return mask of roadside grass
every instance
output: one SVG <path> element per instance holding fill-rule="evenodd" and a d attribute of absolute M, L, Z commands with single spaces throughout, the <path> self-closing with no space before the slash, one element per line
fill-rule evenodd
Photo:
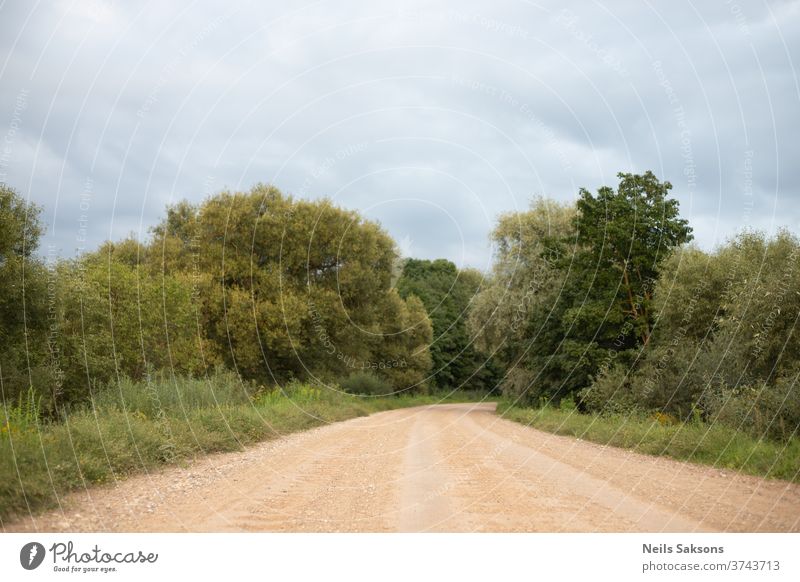
<path fill-rule="evenodd" d="M 234 374 L 221 372 L 206 379 L 158 377 L 148 383 L 122 380 L 114 386 L 98 390 L 90 404 L 69 414 L 60 422 L 46 422 L 38 418 L 33 405 L 27 400 L 0 408 L 0 526 L 14 518 L 57 506 L 61 497 L 70 491 L 122 479 L 133 474 L 211 453 L 241 450 L 254 443 L 322 425 L 390 409 L 446 402 L 481 400 L 475 393 L 464 393 L 365 398 L 323 388 L 296 383 L 281 389 L 268 389 L 244 383 Z"/>
<path fill-rule="evenodd" d="M 547 432 L 576 437 L 601 444 L 623 448 L 646 454 L 670 457 L 675 459 L 758 476 L 800 482 L 800 438 L 794 437 L 786 442 L 758 439 L 746 433 L 721 424 L 710 425 L 698 420 L 684 423 L 671 421 L 668 417 L 650 417 L 643 415 L 608 415 L 582 414 L 573 409 L 561 409 L 550 406 L 539 408 L 517 407 L 508 402 L 501 402 L 498 406 L 497 415 Z"/>

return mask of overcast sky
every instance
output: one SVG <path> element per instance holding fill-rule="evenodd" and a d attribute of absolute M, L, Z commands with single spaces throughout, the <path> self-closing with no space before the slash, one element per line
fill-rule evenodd
<path fill-rule="evenodd" d="M 651 170 L 670 181 L 700 245 L 709 249 L 743 227 L 800 229 L 800 95 L 796 65 L 800 59 L 800 6 L 795 2 L 595 2 L 457 1 L 385 2 L 365 1 L 307 2 L 37 2 L 0 0 L 0 178 L 43 207 L 48 230 L 41 244 L 65 256 L 132 233 L 143 239 L 169 203 L 185 198 L 196 202 L 221 189 L 248 189 L 257 182 L 273 183 L 287 193 L 312 198 L 326 196 L 381 222 L 411 257 L 448 257 L 458 264 L 486 268 L 491 258 L 488 235 L 499 213 L 525 208 L 534 194 L 570 201 L 580 188 L 616 184 L 616 172 Z"/>

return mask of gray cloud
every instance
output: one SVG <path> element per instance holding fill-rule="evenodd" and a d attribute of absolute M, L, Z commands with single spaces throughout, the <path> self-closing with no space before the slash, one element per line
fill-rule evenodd
<path fill-rule="evenodd" d="M 98 0 L 46 8 L 6 1 L 0 10 L 0 131 L 4 137 L 0 177 L 45 208 L 49 229 L 45 240 L 66 255 L 133 232 L 144 238 L 167 204 L 183 198 L 196 201 L 223 187 L 245 189 L 257 182 L 271 182 L 287 192 L 306 197 L 329 196 L 380 221 L 415 256 L 448 258 L 482 268 L 490 261 L 489 231 L 499 213 L 525 207 L 535 193 L 569 201 L 581 186 L 614 185 L 616 172 L 652 170 L 671 182 L 701 245 L 708 248 L 745 226 L 772 230 L 779 226 L 800 227 L 800 173 L 795 133 L 800 124 L 800 94 L 794 60 L 800 53 L 800 9 L 797 3 L 671 3 L 669 9 L 640 3 L 599 4 L 506 2 L 406 2 L 400 7 L 362 1 L 314 2 L 298 8 L 257 3 L 222 6 L 208 2 L 130 6 Z"/>

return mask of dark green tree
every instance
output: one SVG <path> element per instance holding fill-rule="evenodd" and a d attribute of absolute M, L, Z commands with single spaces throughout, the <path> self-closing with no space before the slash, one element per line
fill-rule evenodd
<path fill-rule="evenodd" d="M 477 351 L 466 324 L 471 302 L 482 285 L 483 277 L 479 272 L 472 270 L 458 270 L 455 264 L 445 259 L 429 260 L 407 259 L 397 286 L 400 295 L 405 298 L 415 296 L 421 300 L 430 317 L 433 327 L 433 339 L 430 349 L 433 366 L 433 381 L 439 389 L 471 389 L 489 391 L 495 389 L 499 379 L 497 364 Z"/>
<path fill-rule="evenodd" d="M 596 195 L 582 188 L 576 205 L 578 213 L 574 220 L 577 237 L 574 255 L 570 256 L 568 268 L 574 268 L 583 279 L 592 283 L 587 291 L 587 299 L 593 295 L 602 302 L 599 311 L 603 311 L 611 289 L 615 309 L 632 322 L 638 343 L 648 344 L 653 323 L 651 306 L 653 290 L 658 277 L 661 263 L 675 248 L 692 239 L 692 230 L 685 219 L 680 218 L 678 201 L 668 196 L 672 186 L 669 182 L 660 182 L 651 171 L 640 175 L 625 173 L 618 173 L 620 181 L 616 191 L 609 187 L 599 188 Z"/>
<path fill-rule="evenodd" d="M 653 326 L 652 295 L 662 262 L 673 249 L 691 239 L 691 230 L 678 213 L 678 202 L 668 196 L 672 186 L 648 172 L 642 175 L 620 174 L 618 188 L 602 187 L 594 195 L 583 188 L 573 209 L 547 200 L 536 201 L 530 211 L 503 217 L 494 235 L 498 253 L 493 282 L 477 300 L 473 328 L 482 329 L 486 347 L 499 351 L 508 367 L 503 390 L 533 403 L 542 398 L 557 400 L 587 388 L 594 378 L 612 367 L 634 365 L 639 350 L 648 344 Z"/>
<path fill-rule="evenodd" d="M 31 387 L 39 398 L 51 401 L 54 372 L 53 360 L 48 334 L 48 304 L 47 297 L 48 273 L 44 263 L 37 253 L 42 229 L 40 218 L 41 208 L 28 202 L 14 190 L 0 183 L 0 371 L 5 401 L 14 400 Z"/>

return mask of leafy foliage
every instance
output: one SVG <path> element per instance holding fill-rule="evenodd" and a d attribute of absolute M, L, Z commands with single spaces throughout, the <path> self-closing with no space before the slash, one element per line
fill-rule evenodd
<path fill-rule="evenodd" d="M 296 200 L 271 186 L 259 185 L 248 192 L 221 192 L 196 205 L 184 201 L 170 207 L 148 242 L 125 239 L 70 260 L 44 260 L 37 251 L 41 233 L 40 210 L 7 186 L 0 186 L 0 385 L 8 430 L 50 420 L 103 394 L 105 407 L 153 416 L 156 405 L 131 386 L 161 386 L 164 403 L 203 412 L 217 397 L 202 387 L 211 373 L 227 400 L 245 406 L 253 396 L 269 399 L 294 382 L 335 385 L 358 394 L 424 393 L 431 389 L 492 391 L 499 385 L 512 401 L 537 405 L 554 402 L 604 414 L 646 414 L 676 422 L 703 420 L 746 430 L 759 437 L 790 441 L 800 425 L 797 361 L 800 357 L 800 240 L 786 231 L 772 238 L 746 231 L 709 254 L 691 245 L 691 230 L 670 195 L 671 185 L 647 174 L 620 174 L 617 188 L 582 189 L 574 205 L 537 198 L 527 211 L 502 215 L 492 235 L 497 258 L 489 276 L 441 260 L 399 260 L 393 241 L 379 225 L 327 201 Z"/>
<path fill-rule="evenodd" d="M 459 270 L 452 262 L 442 259 L 434 260 L 407 259 L 397 286 L 400 296 L 408 298 L 418 297 L 430 316 L 433 328 L 433 337 L 430 347 L 435 388 L 444 389 L 476 389 L 488 392 L 494 390 L 499 378 L 496 364 L 479 353 L 474 346 L 474 342 L 467 329 L 467 319 L 472 301 L 482 284 L 483 276 L 475 270 Z"/>
<path fill-rule="evenodd" d="M 710 420 L 722 420 L 764 435 L 785 437 L 800 426 L 800 418 L 797 414 L 796 367 L 800 350 L 800 340 L 795 332 L 800 312 L 800 241 L 785 231 L 770 239 L 760 233 L 743 233 L 713 253 L 706 254 L 694 249 L 679 250 L 667 263 L 668 269 L 656 288 L 655 303 L 660 310 L 652 347 L 635 373 L 634 386 L 657 387 L 644 403 L 649 409 L 661 409 L 685 417 L 697 410 Z"/>
<path fill-rule="evenodd" d="M 170 207 L 147 244 L 130 239 L 106 243 L 97 250 L 72 259 L 44 263 L 36 253 L 40 232 L 39 209 L 3 186 L 0 201 L 0 374 L 4 402 L 14 402 L 31 388 L 43 410 L 52 416 L 88 400 L 102 386 L 150 380 L 163 372 L 175 377 L 200 378 L 220 365 L 257 384 L 283 385 L 295 379 L 335 382 L 357 371 L 369 371 L 397 391 L 424 391 L 430 370 L 431 323 L 423 305 L 416 297 L 401 298 L 390 284 L 397 257 L 393 241 L 378 225 L 326 201 L 296 201 L 270 186 L 258 186 L 246 193 L 221 192 L 198 205 L 182 202 Z"/>
<path fill-rule="evenodd" d="M 386 382 L 369 372 L 356 372 L 342 381 L 341 386 L 343 390 L 351 394 L 360 395 L 386 395 L 392 392 L 392 388 Z"/>
<path fill-rule="evenodd" d="M 537 402 L 540 396 L 559 390 L 561 379 L 566 377 L 561 372 L 556 350 L 561 340 L 560 323 L 565 305 L 559 301 L 565 277 L 558 267 L 562 249 L 559 243 L 574 235 L 575 207 L 540 198 L 532 202 L 530 211 L 502 215 L 491 237 L 497 250 L 491 279 L 474 298 L 468 320 L 470 332 L 475 335 L 477 347 L 496 361 L 505 369 L 502 385 L 505 394 L 530 402 Z"/>
<path fill-rule="evenodd" d="M 52 345 L 48 332 L 51 317 L 55 315 L 49 311 L 48 301 L 50 277 L 44 262 L 36 253 L 42 229 L 40 218 L 41 209 L 37 206 L 27 202 L 15 191 L 0 183 L 0 384 L 4 401 L 16 401 L 20 395 L 25 394 L 32 388 L 37 395 L 37 402 L 43 395 L 49 403 L 52 397 L 51 388 L 57 380 L 52 355 Z"/>
<path fill-rule="evenodd" d="M 510 369 L 505 385 L 517 398 L 534 403 L 541 398 L 557 400 L 581 392 L 594 378 L 614 365 L 630 365 L 636 357 L 636 352 L 648 343 L 653 323 L 652 294 L 661 264 L 671 250 L 691 239 L 691 229 L 678 215 L 678 203 L 668 197 L 671 184 L 659 182 L 650 171 L 642 175 L 621 174 L 618 188 L 601 187 L 595 196 L 583 188 L 574 207 L 537 199 L 529 212 L 503 216 L 493 236 L 498 249 L 493 284 L 478 298 L 472 318 L 473 329 L 484 337 L 484 349 L 498 350 Z"/>
<path fill-rule="evenodd" d="M 429 370 L 430 320 L 414 301 L 404 301 L 390 288 L 396 253 L 393 241 L 377 224 L 363 219 L 357 213 L 336 207 L 329 201 L 296 201 L 272 187 L 259 185 L 247 193 L 220 193 L 196 207 L 184 202 L 168 210 L 166 219 L 156 228 L 151 264 L 167 273 L 182 273 L 197 280 L 201 324 L 225 364 L 248 378 L 279 384 L 298 378 L 333 382 L 359 369 L 372 370 L 398 390 L 422 387 Z"/>

